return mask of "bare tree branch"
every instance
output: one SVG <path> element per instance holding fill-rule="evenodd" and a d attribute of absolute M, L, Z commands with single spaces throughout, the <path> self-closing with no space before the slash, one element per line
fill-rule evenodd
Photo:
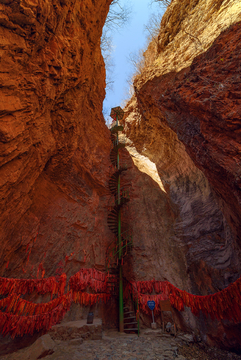
<path fill-rule="evenodd" d="M 159 3 L 161 4 L 159 5 L 164 5 L 166 7 L 170 5 L 172 0 L 152 0 L 151 3 L 156 3 L 154 2 Z"/>
<path fill-rule="evenodd" d="M 112 41 L 112 34 L 113 30 L 118 30 L 124 26 L 128 22 L 130 15 L 131 11 L 130 7 L 125 5 L 121 5 L 121 0 L 113 0 L 110 6 L 109 12 L 103 29 L 101 41 L 101 48 L 106 67 L 106 89 L 107 91 L 112 89 L 114 81 L 113 80 L 113 71 L 114 65 L 112 57 L 112 53 L 114 48 Z"/>
<path fill-rule="evenodd" d="M 198 37 L 191 34 L 184 29 L 184 32 L 192 38 L 197 40 L 202 49 L 204 50 L 203 46 L 201 42 Z"/>
<path fill-rule="evenodd" d="M 158 13 L 156 14 L 152 14 L 148 22 L 144 27 L 144 31 L 148 34 L 148 42 L 151 42 L 153 39 L 157 44 L 158 40 L 158 36 L 160 29 L 160 25 L 162 17 L 162 13 Z"/>
<path fill-rule="evenodd" d="M 120 0 L 113 0 L 110 6 L 109 12 L 106 19 L 105 26 L 106 28 L 111 30 L 120 28 L 124 26 L 127 22 L 129 19 L 131 11 L 130 7 L 124 6 L 120 4 Z"/>

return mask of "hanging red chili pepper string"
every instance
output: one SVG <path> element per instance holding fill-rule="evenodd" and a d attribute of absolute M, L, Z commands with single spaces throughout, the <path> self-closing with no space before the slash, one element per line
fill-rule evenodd
<path fill-rule="evenodd" d="M 46 303 L 36 303 L 22 299 L 19 294 L 15 294 L 11 295 L 4 299 L 0 300 L 0 307 L 1 309 L 5 309 L 5 313 L 10 313 L 14 315 L 35 315 L 44 313 L 52 311 L 55 308 L 62 303 L 66 302 L 66 298 L 68 298 L 72 295 L 70 290 L 68 293 Z"/>
<path fill-rule="evenodd" d="M 14 293 L 23 295 L 28 293 L 32 293 L 35 291 L 39 294 L 44 294 L 48 293 L 53 294 L 63 295 L 66 284 L 67 277 L 64 272 L 60 277 L 53 277 L 38 279 L 22 279 L 6 278 L 0 277 L 0 294 L 5 295 Z M 89 287 L 98 292 L 106 292 L 106 277 L 105 273 L 98 271 L 94 269 L 82 269 L 78 272 L 69 279 L 69 286 L 75 290 L 80 291 L 85 289 Z"/>
<path fill-rule="evenodd" d="M 80 304 L 85 306 L 97 304 L 95 303 L 102 301 L 105 303 L 109 300 L 111 296 L 110 294 L 102 293 L 95 294 L 91 294 L 84 292 L 85 293 L 79 292 L 73 292 L 73 301 L 76 303 L 80 303 Z"/>
<path fill-rule="evenodd" d="M 3 336 L 10 334 L 13 338 L 17 335 L 23 336 L 25 334 L 30 334 L 32 335 L 35 330 L 48 330 L 54 325 L 61 321 L 66 312 L 68 311 L 73 301 L 82 305 L 93 305 L 98 302 L 102 301 L 106 302 L 110 298 L 110 294 L 100 293 L 102 294 L 93 294 L 70 291 L 68 293 L 47 303 L 36 304 L 20 298 L 20 294 L 14 294 L 4 299 L 0 300 L 0 308 L 6 308 L 4 312 L 0 311 L 0 331 Z"/>
<path fill-rule="evenodd" d="M 77 291 L 82 291 L 89 287 L 97 292 L 106 292 L 107 287 L 106 284 L 106 277 L 105 273 L 103 273 L 94 269 L 82 269 L 69 279 L 69 287 L 74 290 Z"/>
<path fill-rule="evenodd" d="M 63 298 L 61 303 L 55 308 L 48 312 L 34 315 L 23 316 L 15 315 L 4 312 L 0 312 L 0 331 L 3 336 L 10 334 L 13 338 L 16 336 L 23 336 L 24 334 L 28 334 L 33 335 L 34 331 L 48 330 L 54 325 L 61 321 L 65 314 L 69 309 L 72 301 L 71 292 Z"/>
<path fill-rule="evenodd" d="M 39 294 L 44 294 L 48 293 L 55 294 L 59 292 L 59 288 L 61 287 L 63 278 L 61 278 L 57 281 L 55 277 L 52 277 L 44 279 L 22 279 L 4 278 L 0 277 L 0 294 L 5 295 L 13 293 L 25 295 L 27 293 L 31 293 L 35 291 Z"/>
<path fill-rule="evenodd" d="M 226 288 L 214 294 L 205 296 L 193 295 L 177 288 L 168 282 L 157 281 L 153 280 L 149 281 L 131 282 L 127 284 L 124 295 L 127 299 L 130 292 L 134 298 L 138 298 L 141 310 L 147 313 L 148 312 L 147 303 L 148 300 L 156 300 L 157 304 L 155 309 L 157 313 L 161 310 L 159 304 L 160 300 L 165 300 L 169 298 L 171 305 L 180 311 L 184 311 L 184 306 L 190 307 L 193 314 L 197 316 L 201 310 L 205 315 L 210 315 L 213 320 L 215 318 L 219 320 L 224 319 L 232 320 L 235 322 L 241 322 L 241 278 L 240 278 Z M 150 294 L 154 291 L 161 295 L 144 295 L 145 292 Z"/>
<path fill-rule="evenodd" d="M 6 311 L 0 311 L 0 331 L 4 336 L 9 333 L 13 337 L 17 335 L 32 334 L 36 330 L 47 330 L 52 326 L 60 321 L 69 309 L 72 302 L 74 301 L 86 306 L 95 304 L 100 301 L 106 302 L 110 297 L 110 294 L 105 293 L 107 288 L 106 283 L 107 279 L 105 273 L 92 269 L 82 269 L 70 278 L 68 287 L 70 290 L 64 295 L 67 277 L 64 272 L 58 279 L 54 277 L 38 279 L 14 279 L 0 278 L 0 294 L 9 296 L 4 299 L 0 300 L 0 308 Z M 37 304 L 23 299 L 19 296 L 36 291 L 39 294 L 51 293 L 51 297 L 57 294 L 57 298 L 46 303 Z M 88 287 L 100 293 L 91 294 L 81 292 Z M 41 266 L 40 269 L 43 273 L 44 270 Z"/>
<path fill-rule="evenodd" d="M 13 336 L 21 334 L 31 333 L 37 329 L 47 329 L 60 320 L 68 309 L 73 301 L 86 306 L 95 304 L 100 301 L 106 301 L 111 297 L 107 290 L 107 284 L 111 276 L 112 282 L 116 277 L 93 269 L 82 269 L 69 279 L 68 287 L 70 290 L 64 295 L 67 277 L 65 273 L 58 277 L 54 277 L 38 279 L 14 279 L 0 278 L 0 294 L 5 295 L 9 295 L 7 298 L 0 300 L 0 308 L 5 309 L 5 312 L 0 312 L 0 331 L 4 334 L 10 333 Z M 191 311 L 196 315 L 201 311 L 212 318 L 233 320 L 237 322 L 241 321 L 241 278 L 230 285 L 225 289 L 211 295 L 203 296 L 193 295 L 177 288 L 166 281 L 157 281 L 153 279 L 149 281 L 130 282 L 125 286 L 124 297 L 128 298 L 129 293 L 138 300 L 140 306 L 140 310 L 147 313 L 149 311 L 146 304 L 148 300 L 155 300 L 157 304 L 155 309 L 156 313 L 160 311 L 159 302 L 163 300 L 169 299 L 173 307 L 180 311 L 184 310 L 184 306 L 190 307 Z M 32 302 L 24 300 L 19 296 L 36 291 L 39 294 L 51 294 L 51 300 L 53 295 L 57 295 L 57 298 L 47 303 L 36 304 Z M 95 290 L 94 295 L 83 291 L 88 288 Z M 43 268 L 39 269 L 43 272 Z"/>

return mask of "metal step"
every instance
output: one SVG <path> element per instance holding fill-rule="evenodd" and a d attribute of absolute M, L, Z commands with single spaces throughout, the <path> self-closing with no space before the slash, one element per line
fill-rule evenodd
<path fill-rule="evenodd" d="M 124 323 L 124 327 L 125 329 L 125 325 L 137 325 L 139 323 L 135 322 L 130 322 L 132 323 Z"/>
<path fill-rule="evenodd" d="M 118 149 L 125 148 L 125 144 L 124 143 L 120 143 L 119 141 L 119 143 L 115 142 L 113 143 L 113 147 L 116 151 Z"/>
<path fill-rule="evenodd" d="M 117 219 L 117 213 L 113 212 L 110 212 L 108 215 L 108 220 L 112 220 L 112 221 Z"/>
<path fill-rule="evenodd" d="M 124 129 L 122 125 L 117 126 L 116 124 L 115 126 L 110 129 L 111 133 L 113 134 L 118 132 L 119 131 L 123 131 L 123 129 Z"/>
<path fill-rule="evenodd" d="M 138 328 L 131 328 L 127 329 L 124 329 L 125 333 L 127 331 L 138 331 Z"/>
<path fill-rule="evenodd" d="M 136 316 L 133 316 L 129 317 L 124 317 L 124 321 L 125 320 L 136 318 Z"/>

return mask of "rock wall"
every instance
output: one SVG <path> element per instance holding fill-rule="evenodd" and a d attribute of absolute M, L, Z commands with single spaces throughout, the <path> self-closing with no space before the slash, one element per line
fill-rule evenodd
<path fill-rule="evenodd" d="M 133 173 L 133 200 L 130 204 L 133 223 L 134 244 L 132 272 L 132 277 L 138 280 L 155 278 L 161 280 L 168 280 L 178 287 L 191 293 L 203 295 L 213 293 L 225 287 L 240 276 L 240 228 L 241 224 L 240 141 L 240 73 L 241 5 L 239 1 L 185 1 L 173 0 L 163 17 L 155 53 L 153 56 L 153 42 L 144 54 L 145 65 L 140 74 L 136 75 L 134 82 L 134 95 L 126 106 L 125 133 L 130 143 L 130 152 L 137 167 L 143 172 L 143 162 L 152 161 L 147 167 L 151 168 L 155 165 L 160 180 L 153 179 L 153 173 L 148 174 Z M 214 323 L 204 317 L 196 318 L 186 311 L 179 320 L 179 326 L 201 334 L 202 338 L 210 344 L 232 348 L 240 348 L 239 334 L 241 328 L 227 322 Z M 128 265 L 126 273 L 131 274 Z"/>
<path fill-rule="evenodd" d="M 42 0 L 0 1 L 0 93 L 0 140 L 1 166 L 0 170 L 1 196 L 0 228 L 1 248 L 0 253 L 1 263 L 1 275 L 19 277 L 36 276 L 38 267 L 41 261 L 48 277 L 64 269 L 70 275 L 82 267 L 96 266 L 101 269 L 105 267 L 105 257 L 104 248 L 111 234 L 106 223 L 107 211 L 105 207 L 109 163 L 110 139 L 102 114 L 102 104 L 105 94 L 105 70 L 100 48 L 100 39 L 110 1 Z M 70 256 L 65 265 L 65 255 Z"/>

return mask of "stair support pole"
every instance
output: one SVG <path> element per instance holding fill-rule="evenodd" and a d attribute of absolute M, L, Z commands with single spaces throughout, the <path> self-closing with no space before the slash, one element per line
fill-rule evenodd
<path fill-rule="evenodd" d="M 118 184 L 117 188 L 118 204 L 118 249 L 119 257 L 118 255 L 119 261 L 119 312 L 119 330 L 120 332 L 124 332 L 124 314 L 123 295 L 123 284 L 122 267 L 121 260 L 122 256 L 121 237 L 121 210 L 120 203 L 121 205 L 120 186 L 120 173 L 118 173 Z M 117 169 L 119 170 L 120 166 L 119 149 L 117 149 Z M 119 140 L 118 133 L 117 131 L 117 145 L 119 144 Z M 116 121 L 117 127 L 118 125 L 118 116 L 117 114 Z"/>
<path fill-rule="evenodd" d="M 118 250 L 117 253 L 118 257 L 119 277 L 119 331 L 124 333 L 124 313 L 123 290 L 123 278 L 122 255 L 123 250 L 122 247 L 121 222 L 121 188 L 120 169 L 120 165 L 119 142 L 119 131 L 123 131 L 123 126 L 118 129 L 119 123 L 119 118 L 122 119 L 124 114 L 123 110 L 119 107 L 112 108 L 110 116 L 116 121 L 115 127 L 116 127 L 115 131 L 116 136 L 117 154 L 117 161 L 116 163 L 118 175 L 117 182 L 117 200 L 115 197 L 115 205 L 117 202 L 117 219 L 118 223 L 117 234 L 117 246 Z"/>
<path fill-rule="evenodd" d="M 122 269 L 122 265 L 120 265 L 119 270 L 119 330 L 122 334 L 124 331 L 124 317 L 123 300 L 123 282 Z"/>

